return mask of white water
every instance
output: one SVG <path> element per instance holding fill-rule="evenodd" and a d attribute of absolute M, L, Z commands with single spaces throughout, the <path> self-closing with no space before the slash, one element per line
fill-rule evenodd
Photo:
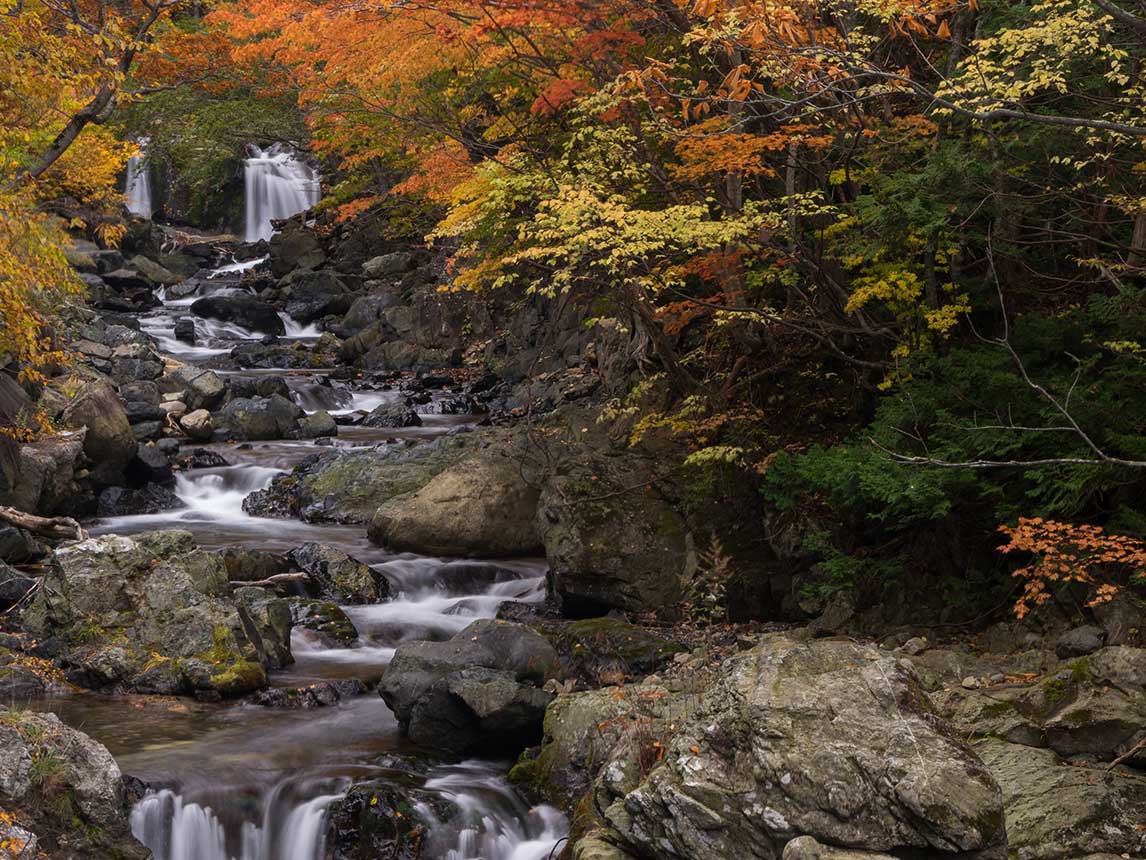
<path fill-rule="evenodd" d="M 125 195 L 127 208 L 132 213 L 144 218 L 150 218 L 153 213 L 153 207 L 150 172 L 143 154 L 128 159 L 126 185 Z M 141 150 L 146 144 L 145 140 L 141 144 Z"/>
<path fill-rule="evenodd" d="M 285 219 L 312 208 L 320 199 L 320 181 L 309 165 L 297 158 L 293 152 L 276 145 L 265 151 L 255 148 L 253 155 L 245 161 L 245 184 L 246 204 L 245 241 L 252 242 L 270 239 L 274 232 L 272 221 Z"/>

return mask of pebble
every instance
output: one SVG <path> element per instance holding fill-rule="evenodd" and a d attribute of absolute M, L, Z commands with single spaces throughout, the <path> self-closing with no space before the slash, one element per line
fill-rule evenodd
<path fill-rule="evenodd" d="M 979 679 L 971 676 L 967 676 L 962 680 L 961 685 L 964 689 L 976 689 L 980 687 L 981 683 Z"/>

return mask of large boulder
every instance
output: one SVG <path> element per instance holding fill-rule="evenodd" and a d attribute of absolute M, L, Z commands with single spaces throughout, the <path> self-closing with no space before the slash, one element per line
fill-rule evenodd
<path fill-rule="evenodd" d="M 190 306 L 190 312 L 196 316 L 234 323 L 247 329 L 265 334 L 280 336 L 285 335 L 285 325 L 273 306 L 252 296 L 240 295 L 207 296 L 197 300 Z"/>
<path fill-rule="evenodd" d="M 151 855 L 131 838 L 128 820 L 128 805 L 122 775 L 110 751 L 87 735 L 65 725 L 53 714 L 0 709 L 0 827 L 9 828 L 17 821 L 29 838 L 17 836 L 24 845 L 18 849 L 0 833 L 0 856 L 19 858 L 41 856 L 72 860 L 97 857 L 109 860 L 141 860 Z M 27 853 L 32 839 L 38 843 L 39 852 Z"/>
<path fill-rule="evenodd" d="M 171 271 L 159 263 L 141 255 L 137 255 L 131 259 L 131 266 L 139 271 L 153 286 L 170 286 L 180 283 L 184 280 L 183 276 Z"/>
<path fill-rule="evenodd" d="M 975 742 L 975 750 L 1002 788 L 1011 856 L 1023 860 L 1072 860 L 1089 856 L 1146 857 L 1146 789 L 1140 776 L 1122 771 L 1111 772 L 1104 767 L 1066 765 L 1053 751 L 988 738 Z"/>
<path fill-rule="evenodd" d="M 80 394 L 66 406 L 61 416 L 64 426 L 77 429 L 86 428 L 82 451 L 92 464 L 91 475 L 94 483 L 101 486 L 122 483 L 124 470 L 136 453 L 138 446 L 125 410 L 114 388 L 107 381 L 98 381 L 84 387 Z"/>
<path fill-rule="evenodd" d="M 227 394 L 227 385 L 220 376 L 213 371 L 195 367 L 186 364 L 159 380 L 158 388 L 161 393 L 180 393 L 180 398 L 187 406 L 189 411 L 204 409 L 209 410 L 215 409 Z"/>
<path fill-rule="evenodd" d="M 602 804 L 605 818 L 641 856 L 780 858 L 785 845 L 797 836 L 810 836 L 829 845 L 867 851 L 1005 858 L 1007 842 L 1001 790 L 989 771 L 954 730 L 935 715 L 908 662 L 844 640 L 796 641 L 777 634 L 723 664 L 723 673 L 665 747 L 663 759 L 643 779 L 605 778 L 616 801 Z"/>
<path fill-rule="evenodd" d="M 17 447 L 16 466 L 6 491 L 0 493 L 0 503 L 25 511 L 43 514 L 80 513 L 85 506 L 85 495 L 81 488 L 78 475 L 85 459 L 85 441 L 88 430 L 84 429 L 73 433 L 63 433 Z M 118 451 L 115 463 L 120 463 L 121 458 Z M 130 460 L 130 455 L 123 462 Z"/>
<path fill-rule="evenodd" d="M 235 696 L 259 688 L 266 684 L 266 671 L 290 662 L 289 642 L 290 610 L 285 601 L 259 600 L 250 592 L 233 599 L 223 556 L 196 547 L 191 533 L 179 531 L 150 532 L 130 538 L 111 535 L 82 541 L 59 548 L 45 574 L 44 585 L 24 617 L 27 628 L 41 635 L 57 637 L 65 646 L 65 660 L 75 681 L 94 687 L 112 687 L 139 692 L 169 694 L 200 690 Z"/>
<path fill-rule="evenodd" d="M 348 311 L 354 299 L 343 282 L 334 272 L 324 270 L 320 271 L 299 271 L 291 276 L 287 296 L 285 311 L 292 319 L 302 323 L 310 323 L 329 315 L 341 315 Z"/>
<path fill-rule="evenodd" d="M 377 603 L 389 597 L 389 583 L 380 573 L 342 551 L 322 544 L 311 542 L 302 545 L 291 552 L 290 557 L 302 571 L 307 572 L 310 581 L 322 597 L 346 604 L 366 604 Z"/>
<path fill-rule="evenodd" d="M 614 609 L 629 611 L 658 610 L 673 607 L 682 599 L 686 582 L 696 567 L 692 541 L 682 518 L 649 481 L 648 472 L 641 467 L 620 468 L 604 462 L 568 466 L 548 479 L 540 493 L 536 523 L 550 567 L 551 588 L 561 599 L 564 613 L 574 616 L 602 615 Z"/>
<path fill-rule="evenodd" d="M 303 415 L 302 410 L 290 400 L 276 393 L 270 397 L 240 398 L 228 402 L 219 415 L 220 423 L 230 429 L 234 437 L 241 440 L 265 440 L 286 438 L 296 429 L 298 421 Z"/>
<path fill-rule="evenodd" d="M 463 462 L 440 473 L 415 493 L 392 499 L 380 506 L 372 521 L 369 532 L 371 540 L 397 550 L 440 556 L 503 557 L 536 553 L 542 548 L 535 526 L 538 490 L 523 477 L 520 466 L 508 459 L 487 457 Z"/>
<path fill-rule="evenodd" d="M 412 741 L 452 752 L 518 750 L 539 739 L 545 710 L 552 697 L 539 686 L 560 675 L 560 665 L 555 651 L 543 637 L 524 625 L 485 620 L 475 622 L 446 642 L 419 641 L 399 645 L 378 690 Z"/>
<path fill-rule="evenodd" d="M 282 278 L 297 269 L 317 269 L 327 260 L 316 233 L 302 225 L 298 219 L 293 219 L 285 224 L 280 231 L 271 238 L 269 245 L 270 265 L 272 273 L 276 278 Z"/>

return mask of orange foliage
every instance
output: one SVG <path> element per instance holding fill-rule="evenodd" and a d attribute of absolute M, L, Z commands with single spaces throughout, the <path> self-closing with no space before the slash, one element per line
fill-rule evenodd
<path fill-rule="evenodd" d="M 1016 615 L 1021 619 L 1035 606 L 1045 603 L 1051 598 L 1050 588 L 1055 584 L 1078 583 L 1097 586 L 1088 605 L 1093 606 L 1111 600 L 1121 589 L 1119 582 L 1129 576 L 1140 577 L 1146 574 L 1146 542 L 1126 536 L 1106 534 L 1099 526 L 1077 525 L 1039 518 L 1020 518 L 1016 526 L 1000 526 L 999 530 L 1010 538 L 1010 542 L 999 550 L 1004 553 L 1019 551 L 1034 554 L 1033 561 L 1013 574 L 1026 579 L 1023 592 L 1015 604 Z"/>

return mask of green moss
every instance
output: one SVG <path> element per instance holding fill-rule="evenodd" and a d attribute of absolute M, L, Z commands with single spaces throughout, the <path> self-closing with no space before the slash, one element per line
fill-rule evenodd
<path fill-rule="evenodd" d="M 1079 684 L 1091 681 L 1093 677 L 1089 663 L 1089 657 L 1084 656 L 1070 662 L 1068 666 L 1071 675 L 1072 681 Z"/>
<path fill-rule="evenodd" d="M 981 713 L 983 717 L 988 718 L 1001 716 L 1013 712 L 1017 710 L 1015 703 L 1010 701 L 993 700 L 989 704 L 985 704 L 982 708 Z"/>
<path fill-rule="evenodd" d="M 263 666 L 257 662 L 242 660 L 238 660 L 210 677 L 211 686 L 224 696 L 239 695 L 257 690 L 265 686 L 267 682 L 266 672 Z"/>

